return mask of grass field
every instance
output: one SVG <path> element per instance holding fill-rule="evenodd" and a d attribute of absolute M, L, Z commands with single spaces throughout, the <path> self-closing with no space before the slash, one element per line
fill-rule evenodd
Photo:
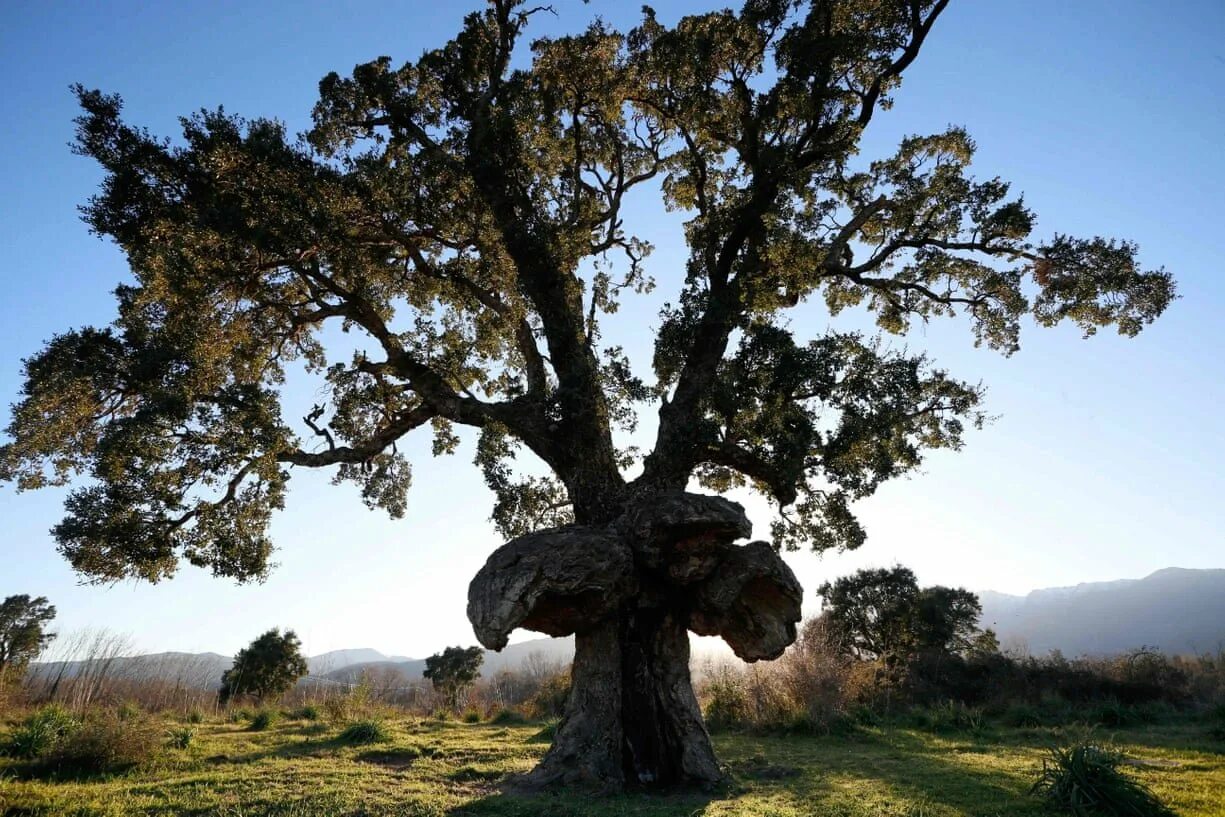
<path fill-rule="evenodd" d="M 0 810 L 5 815 L 199 815 L 308 817 L 342 815 L 640 815 L 644 817 L 835 815 L 842 817 L 934 817 L 944 815 L 1044 815 L 1043 803 L 1026 794 L 1048 747 L 1071 736 L 1064 730 L 981 728 L 966 732 L 938 733 L 895 727 L 859 727 L 842 736 L 716 736 L 717 749 L 731 771 L 728 785 L 715 793 L 629 794 L 607 797 L 570 793 L 529 797 L 500 793 L 499 784 L 510 774 L 528 769 L 547 747 L 540 725 L 469 724 L 407 719 L 389 721 L 390 740 L 361 747 L 338 741 L 339 731 L 316 722 L 285 720 L 263 732 L 247 731 L 245 724 L 202 723 L 188 749 L 166 749 L 154 764 L 113 776 L 71 779 L 42 778 L 15 761 L 0 758 Z M 1191 719 L 1162 724 L 1092 733 L 1095 740 L 1113 743 L 1136 764 L 1128 770 L 1148 784 L 1176 813 L 1190 817 L 1225 817 L 1225 744 Z"/>

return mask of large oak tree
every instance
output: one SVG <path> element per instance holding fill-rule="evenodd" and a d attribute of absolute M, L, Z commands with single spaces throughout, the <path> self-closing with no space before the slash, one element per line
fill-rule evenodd
<path fill-rule="evenodd" d="M 776 657 L 794 638 L 801 590 L 776 547 L 856 548 L 865 538 L 850 505 L 918 464 L 925 449 L 958 447 L 966 424 L 980 421 L 980 392 L 915 355 L 851 332 L 797 338 L 786 311 L 805 300 L 870 310 L 884 333 L 904 333 L 911 323 L 961 314 L 980 344 L 1013 353 L 1023 320 L 1134 334 L 1166 308 L 1174 290 L 1169 274 L 1139 269 L 1135 244 L 1099 238 L 1031 237 L 1035 216 L 1003 180 L 968 175 L 975 144 L 962 128 L 905 139 L 894 154 L 869 162 L 856 156 L 863 131 L 888 104 L 949 0 L 759 0 L 664 25 L 650 9 L 628 33 L 597 23 L 574 36 L 525 41 L 533 11 L 515 0 L 494 0 L 450 41 L 403 65 L 384 57 L 322 80 L 311 132 L 295 140 L 274 120 L 243 121 L 216 110 L 184 119 L 181 139 L 168 142 L 123 121 L 119 97 L 81 88 L 77 149 L 105 167 L 103 188 L 84 210 L 87 222 L 126 252 L 136 281 L 119 287 L 115 324 L 63 333 L 28 361 L 0 472 L 24 489 L 79 480 L 54 535 L 75 569 L 97 581 L 167 578 L 182 560 L 243 581 L 269 569 L 268 525 L 294 468 L 326 468 L 359 486 L 366 503 L 402 515 L 411 472 L 397 441 L 415 431 L 433 435 L 436 453 L 454 451 L 460 426 L 479 429 L 476 460 L 496 498 L 492 519 L 511 541 L 494 553 L 469 590 L 469 615 L 483 644 L 498 649 L 515 626 L 577 636 L 572 693 L 553 747 L 528 781 L 710 781 L 720 775 L 689 681 L 687 630 L 721 635 L 747 660 Z M 651 283 L 628 201 L 639 190 L 683 214 L 687 264 L 652 272 L 677 291 L 657 323 L 652 376 L 633 371 L 623 351 L 600 336 L 601 318 Z M 733 544 L 751 532 L 740 505 L 685 491 L 693 479 L 716 493 L 744 485 L 776 501 L 771 543 Z M 281 415 L 281 389 L 288 367 L 301 366 L 323 379 L 327 397 L 297 423 Z M 653 448 L 638 461 L 616 433 L 653 404 L 659 417 Z M 336 323 L 365 341 L 350 359 L 327 354 L 320 331 Z M 514 468 L 524 448 L 547 466 L 547 478 Z"/>

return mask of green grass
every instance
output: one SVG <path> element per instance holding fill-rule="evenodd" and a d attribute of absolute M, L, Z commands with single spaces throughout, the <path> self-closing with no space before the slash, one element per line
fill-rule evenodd
<path fill-rule="evenodd" d="M 376 745 L 350 745 L 339 740 L 339 728 L 285 720 L 261 732 L 246 731 L 245 725 L 206 720 L 187 749 L 166 748 L 154 763 L 117 775 L 58 780 L 35 777 L 18 758 L 0 758 L 0 813 L 6 815 L 190 815 L 302 817 L 452 815 L 647 817 L 789 817 L 808 814 L 835 817 L 1005 817 L 1049 814 L 1042 800 L 1028 793 L 1051 746 L 1078 737 L 1055 727 L 1007 728 L 991 725 L 957 733 L 896 726 L 858 726 L 841 735 L 784 737 L 716 735 L 716 747 L 732 773 L 728 785 L 715 793 L 633 794 L 601 798 L 574 792 L 533 798 L 501 794 L 498 786 L 508 775 L 529 769 L 548 746 L 536 739 L 542 724 L 468 724 L 451 721 L 395 719 L 384 722 L 390 740 Z M 1092 733 L 1122 751 L 1135 764 L 1122 767 L 1184 817 L 1225 817 L 1225 748 L 1208 736 L 1201 723 L 1169 720 Z"/>

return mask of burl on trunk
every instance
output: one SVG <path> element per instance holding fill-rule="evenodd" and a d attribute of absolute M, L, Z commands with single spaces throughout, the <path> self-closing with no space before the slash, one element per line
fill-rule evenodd
<path fill-rule="evenodd" d="M 776 658 L 795 638 L 803 591 L 792 572 L 768 543 L 732 544 L 752 532 L 741 505 L 718 497 L 673 491 L 637 501 L 607 527 L 571 525 L 521 536 L 496 550 L 470 584 L 468 614 L 480 643 L 497 651 L 506 645 L 509 633 L 519 627 L 559 636 L 575 634 L 576 649 L 570 697 L 553 745 L 537 768 L 520 781 L 527 785 L 582 784 L 617 787 L 628 782 L 649 785 L 716 782 L 722 776 L 690 682 L 688 632 L 722 636 L 740 658 L 749 661 Z"/>

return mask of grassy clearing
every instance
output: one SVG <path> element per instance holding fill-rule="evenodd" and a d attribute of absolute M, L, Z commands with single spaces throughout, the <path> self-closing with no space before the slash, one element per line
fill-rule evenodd
<path fill-rule="evenodd" d="M 529 769 L 548 745 L 538 738 L 541 724 L 476 724 L 406 719 L 386 721 L 387 741 L 357 746 L 340 740 L 340 729 L 304 720 L 284 720 L 259 733 L 242 724 L 201 722 L 187 748 L 167 747 L 153 764 L 112 776 L 49 779 L 33 776 L 19 760 L 0 758 L 0 811 L 5 815 L 193 815 L 307 817 L 346 815 L 599 815 L 639 815 L 643 817 L 830 815 L 834 817 L 931 817 L 1046 814 L 1042 801 L 1026 794 L 1052 744 L 1078 736 L 1061 729 L 983 727 L 951 734 L 896 727 L 859 727 L 842 736 L 716 736 L 717 748 L 733 774 L 725 789 L 711 794 L 629 795 L 601 798 L 573 793 L 529 798 L 499 794 L 498 785 L 507 775 Z M 1148 784 L 1177 814 L 1193 817 L 1225 817 L 1225 744 L 1212 737 L 1202 723 L 1185 720 L 1094 732 L 1093 739 L 1110 742 L 1128 756 L 1127 772 Z M 167 731 L 182 725 L 167 720 Z"/>

